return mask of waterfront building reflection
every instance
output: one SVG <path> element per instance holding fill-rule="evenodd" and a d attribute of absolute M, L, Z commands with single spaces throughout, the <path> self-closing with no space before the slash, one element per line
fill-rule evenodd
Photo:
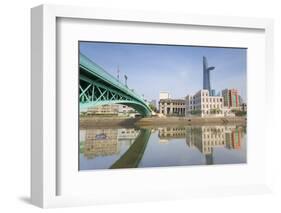
<path fill-rule="evenodd" d="M 185 131 L 186 133 L 186 128 L 184 127 L 160 127 L 158 130 L 158 134 L 159 138 L 167 139 L 178 138 L 184 138 L 186 134 Z"/>
<path fill-rule="evenodd" d="M 94 169 L 109 168 L 113 169 L 118 168 L 127 168 L 144 167 L 151 164 L 151 160 L 155 160 L 160 159 L 158 165 L 171 165 L 173 158 L 177 159 L 177 155 L 182 155 L 181 160 L 184 159 L 187 165 L 212 164 L 243 162 L 245 149 L 244 142 L 246 143 L 246 137 L 244 137 L 247 128 L 227 125 L 222 126 L 216 125 L 210 125 L 208 126 L 180 126 L 160 127 L 136 129 L 131 128 L 107 129 L 87 129 L 80 132 L 80 162 L 83 162 L 81 168 L 82 170 L 91 168 Z M 161 150 L 161 153 L 154 153 L 150 150 Z M 228 161 L 228 154 L 232 160 Z M 174 165 L 177 165 L 178 160 L 175 161 Z M 214 162 L 214 156 L 220 156 L 216 157 Z M 164 164 L 161 162 L 167 162 Z"/>
<path fill-rule="evenodd" d="M 242 143 L 241 139 L 243 135 L 243 129 L 242 127 L 234 128 L 236 127 L 229 128 L 231 127 L 226 127 L 226 148 L 231 149 L 240 149 L 241 147 L 241 143 Z"/>
<path fill-rule="evenodd" d="M 86 130 L 85 136 L 84 149 L 84 156 L 90 159 L 99 156 L 106 156 L 116 154 L 119 152 L 119 145 L 117 141 L 117 137 L 118 133 L 117 129 L 88 129 L 90 130 Z"/>
<path fill-rule="evenodd" d="M 186 141 L 187 145 L 191 148 L 197 148 L 204 156 L 205 154 L 206 164 L 213 164 L 213 154 L 214 148 L 218 148 L 220 147 L 230 149 L 241 149 L 241 139 L 243 131 L 241 127 L 231 126 L 203 126 L 201 127 L 191 127 L 187 128 L 186 135 Z"/>
<path fill-rule="evenodd" d="M 213 164 L 213 149 L 216 147 L 224 147 L 225 145 L 225 127 L 223 126 L 201 126 L 203 127 L 187 128 L 186 135 L 186 141 L 187 145 L 191 148 L 197 148 L 204 156 L 205 154 L 206 164 Z"/>
<path fill-rule="evenodd" d="M 85 157 L 89 159 L 92 159 L 99 156 L 106 156 L 115 155 L 120 153 L 120 146 L 122 145 L 131 146 L 134 142 L 139 133 L 139 130 L 131 129 L 89 129 L 85 131 L 85 140 L 83 146 L 80 145 L 80 147 L 83 147 L 83 152 Z"/>
<path fill-rule="evenodd" d="M 123 142 L 121 143 L 125 144 L 129 146 L 132 145 L 140 132 L 140 130 L 132 129 L 128 129 L 122 128 L 124 129 L 118 129 L 118 133 L 117 138 L 118 142 Z"/>
<path fill-rule="evenodd" d="M 159 128 L 158 136 L 159 138 L 159 143 L 169 143 L 170 139 L 181 138 L 186 138 L 186 143 L 189 148 L 197 148 L 200 152 L 206 156 L 207 163 L 212 163 L 212 155 L 214 148 L 219 147 L 230 149 L 240 149 L 242 141 L 240 137 L 243 137 L 243 128 L 234 126 L 197 126 L 193 127 L 163 127 Z"/>
<path fill-rule="evenodd" d="M 205 155 L 207 154 L 211 154 L 214 147 L 224 147 L 225 145 L 225 127 L 217 126 L 203 126 L 199 128 L 187 128 L 186 135 L 186 141 L 189 147 L 192 148 L 196 147 L 199 151 Z"/>

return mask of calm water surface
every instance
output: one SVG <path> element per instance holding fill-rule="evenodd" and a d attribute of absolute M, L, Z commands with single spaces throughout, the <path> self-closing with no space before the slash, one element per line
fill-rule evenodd
<path fill-rule="evenodd" d="M 80 170 L 88 170 L 118 168 L 134 168 L 194 165 L 231 164 L 246 163 L 246 142 L 247 135 L 245 126 L 235 126 L 225 125 L 223 126 L 186 126 L 160 127 L 136 129 L 132 128 L 100 129 L 94 129 L 80 130 L 80 156 L 79 162 Z"/>

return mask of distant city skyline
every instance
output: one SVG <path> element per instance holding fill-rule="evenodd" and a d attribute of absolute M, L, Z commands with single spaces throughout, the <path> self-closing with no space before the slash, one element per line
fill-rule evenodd
<path fill-rule="evenodd" d="M 202 64 L 203 56 L 207 57 L 210 64 L 216 67 L 216 71 L 211 76 L 212 88 L 219 92 L 227 88 L 237 88 L 243 100 L 247 101 L 246 86 L 246 71 L 247 49 L 243 48 L 200 47 L 194 46 L 164 45 L 131 44 L 119 43 L 90 42 L 80 42 L 80 52 L 99 65 L 115 77 L 120 76 L 120 80 L 125 84 L 125 76 L 127 76 L 127 83 L 129 88 L 133 89 L 140 95 L 144 95 L 145 99 L 149 100 L 159 100 L 159 92 L 164 91 L 169 92 L 173 98 L 183 98 L 189 94 L 193 94 L 203 88 L 203 66 Z"/>

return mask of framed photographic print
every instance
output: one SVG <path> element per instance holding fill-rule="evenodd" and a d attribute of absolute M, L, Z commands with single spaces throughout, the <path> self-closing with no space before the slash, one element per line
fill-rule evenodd
<path fill-rule="evenodd" d="M 83 41 L 79 41 L 79 100 L 80 112 L 79 127 L 80 139 L 79 148 L 80 152 L 79 170 L 87 170 L 121 168 L 138 168 L 176 166 L 226 164 L 246 163 L 246 115 L 247 111 L 246 90 L 246 48 L 212 47 L 176 45 L 143 44 Z M 207 56 L 203 55 L 207 55 L 219 66 L 213 67 L 208 65 Z M 220 86 L 219 92 L 215 90 L 212 85 Z M 185 94 L 191 90 L 194 94 Z M 111 69 L 111 73 L 105 71 Z"/>
<path fill-rule="evenodd" d="M 134 11 L 103 10 L 92 8 L 44 5 L 32 9 L 32 163 L 32 178 L 31 197 L 34 204 L 43 207 L 82 205 L 150 200 L 160 200 L 204 196 L 262 193 L 270 191 L 270 175 L 268 152 L 271 112 L 264 113 L 267 105 L 273 103 L 274 99 L 270 92 L 273 87 L 271 81 L 273 77 L 272 48 L 272 20 L 266 19 L 205 16 L 194 16 L 183 14 L 165 14 Z"/>

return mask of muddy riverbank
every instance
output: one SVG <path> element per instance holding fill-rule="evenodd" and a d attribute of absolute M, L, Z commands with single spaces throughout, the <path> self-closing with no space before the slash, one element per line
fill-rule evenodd
<path fill-rule="evenodd" d="M 119 127 L 138 127 L 159 126 L 163 126 L 172 125 L 170 126 L 179 125 L 246 125 L 246 117 L 232 117 L 212 118 L 190 117 L 170 117 L 160 118 L 156 117 L 142 118 L 133 118 L 111 117 L 80 117 L 80 128 L 85 129 L 95 127 L 99 128 L 100 127 L 112 127 L 110 128 Z"/>

